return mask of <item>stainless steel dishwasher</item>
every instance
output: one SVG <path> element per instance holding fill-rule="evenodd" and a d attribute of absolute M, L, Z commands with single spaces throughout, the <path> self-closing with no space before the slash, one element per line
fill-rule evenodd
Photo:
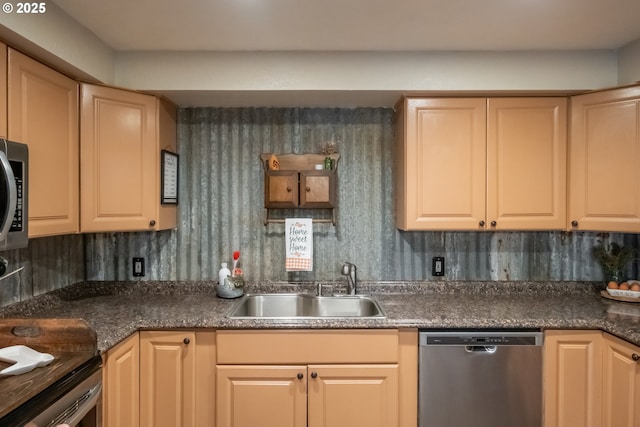
<path fill-rule="evenodd" d="M 537 330 L 456 330 L 420 331 L 419 363 L 419 427 L 542 427 L 542 333 Z"/>

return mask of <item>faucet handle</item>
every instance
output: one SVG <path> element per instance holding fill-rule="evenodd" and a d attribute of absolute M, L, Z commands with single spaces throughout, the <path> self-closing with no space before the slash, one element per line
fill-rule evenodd
<path fill-rule="evenodd" d="M 343 265 L 342 264 L 341 274 L 345 275 L 349 275 L 352 271 L 356 270 L 356 265 L 350 262 L 346 261 L 342 261 Z"/>
<path fill-rule="evenodd" d="M 350 271 L 351 268 L 349 263 L 345 262 L 344 261 L 341 270 L 341 274 L 344 275 L 349 275 Z"/>

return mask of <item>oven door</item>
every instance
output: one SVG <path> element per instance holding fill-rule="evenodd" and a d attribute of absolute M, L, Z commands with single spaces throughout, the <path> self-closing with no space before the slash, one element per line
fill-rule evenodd
<path fill-rule="evenodd" d="M 94 427 L 98 426 L 98 417 L 100 412 L 98 407 L 102 394 L 102 376 L 100 369 L 62 397 L 25 425 L 25 427 L 53 427 L 57 426 L 82 427 Z"/>
<path fill-rule="evenodd" d="M 0 427 L 54 427 L 62 425 L 73 427 L 92 427 L 101 426 L 102 422 L 101 406 L 102 386 L 101 356 L 96 356 L 91 359 L 4 417 L 0 421 Z"/>

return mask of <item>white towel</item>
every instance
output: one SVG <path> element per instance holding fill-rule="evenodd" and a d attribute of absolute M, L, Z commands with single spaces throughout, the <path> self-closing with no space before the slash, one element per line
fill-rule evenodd
<path fill-rule="evenodd" d="M 311 218 L 287 218 L 285 221 L 286 271 L 312 271 L 313 267 L 313 227 Z"/>

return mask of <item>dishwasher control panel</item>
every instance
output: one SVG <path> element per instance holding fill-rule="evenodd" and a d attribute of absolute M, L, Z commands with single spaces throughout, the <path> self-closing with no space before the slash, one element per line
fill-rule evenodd
<path fill-rule="evenodd" d="M 434 332 L 428 331 L 421 331 L 421 345 L 451 345 L 474 346 L 490 345 L 491 346 L 534 346 L 542 344 L 542 336 L 541 332 L 524 332 L 506 331 L 502 333 L 498 332 L 487 333 L 479 332 L 449 331 L 445 332 L 440 331 Z"/>

